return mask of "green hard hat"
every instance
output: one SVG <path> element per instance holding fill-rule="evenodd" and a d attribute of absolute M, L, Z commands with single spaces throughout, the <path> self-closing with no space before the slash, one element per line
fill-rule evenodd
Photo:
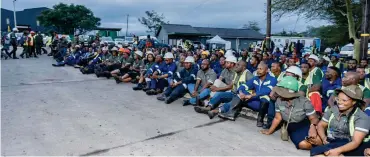
<path fill-rule="evenodd" d="M 277 85 L 277 86 L 288 89 L 288 90 L 292 90 L 292 91 L 296 92 L 298 91 L 299 83 L 298 85 L 298 80 L 295 78 L 291 76 L 286 76 L 281 79 L 281 80 Z"/>

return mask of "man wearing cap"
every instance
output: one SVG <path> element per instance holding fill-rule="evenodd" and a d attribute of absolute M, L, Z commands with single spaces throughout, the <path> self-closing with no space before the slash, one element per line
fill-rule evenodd
<path fill-rule="evenodd" d="M 276 87 L 277 79 L 272 76 L 268 75 L 268 68 L 266 64 L 260 63 L 257 70 L 257 76 L 254 77 L 245 84 L 242 84 L 238 89 L 238 93 L 236 97 L 235 95 L 230 103 L 223 104 L 229 106 L 229 112 L 221 114 L 219 116 L 226 119 L 233 120 L 237 117 L 243 106 L 247 107 L 255 111 L 258 111 L 257 127 L 262 127 L 264 124 L 263 120 L 268 110 L 270 103 L 270 99 L 269 95 L 275 85 Z M 253 90 L 254 92 L 250 91 Z"/>
<path fill-rule="evenodd" d="M 328 67 L 334 66 L 338 68 L 339 68 L 340 71 L 344 71 L 344 64 L 339 60 L 340 56 L 339 54 L 332 54 L 330 59 L 332 60 L 330 61 L 328 66 L 330 66 Z"/>
<path fill-rule="evenodd" d="M 198 71 L 198 70 L 197 66 L 194 66 L 194 58 L 191 56 L 189 56 L 185 59 L 184 64 L 184 69 L 179 72 L 176 72 L 173 76 L 173 77 L 172 81 L 163 94 L 159 97 L 156 98 L 161 101 L 165 101 L 166 105 L 171 103 L 179 98 L 183 97 L 186 93 L 188 83 L 189 84 L 194 84 L 196 81 L 196 75 Z"/>
<path fill-rule="evenodd" d="M 20 59 L 16 57 L 17 45 L 18 45 L 17 41 L 17 37 L 16 37 L 15 33 L 19 31 L 18 30 L 17 28 L 13 28 L 13 31 L 10 35 L 10 44 L 11 44 L 13 49 L 12 50 L 9 55 L 10 58 L 12 54 L 13 55 L 13 59 Z"/>
<path fill-rule="evenodd" d="M 183 105 L 183 106 L 192 105 L 196 105 L 196 100 L 199 99 L 205 99 L 210 95 L 211 91 L 209 88 L 215 81 L 217 77 L 217 75 L 214 71 L 214 70 L 210 68 L 210 63 L 208 59 L 202 61 L 201 70 L 200 69 L 197 73 L 196 82 L 195 84 L 188 84 L 188 88 L 190 95 L 191 93 L 192 98 L 188 100 L 184 100 Z"/>
<path fill-rule="evenodd" d="M 198 111 L 200 108 L 200 112 L 202 112 L 207 113 L 210 119 L 211 119 L 216 115 L 221 112 L 225 112 L 226 109 L 222 106 L 219 105 L 222 103 L 226 103 L 231 101 L 233 97 L 237 94 L 237 91 L 240 86 L 240 85 L 244 84 L 248 81 L 253 78 L 253 74 L 247 69 L 246 68 L 246 62 L 242 60 L 240 60 L 236 65 L 235 70 L 236 74 L 234 76 L 232 83 L 232 91 L 222 91 L 216 92 L 216 93 L 210 100 L 208 104 L 204 107 L 198 107 Z"/>
<path fill-rule="evenodd" d="M 171 78 L 174 74 L 176 71 L 177 66 L 176 65 L 174 61 L 173 63 L 174 57 L 173 53 L 167 52 L 164 57 L 165 61 L 165 64 L 163 64 L 155 71 L 151 77 L 150 88 L 151 89 L 146 92 L 147 95 L 155 95 L 161 93 L 168 84 L 168 78 Z"/>
<path fill-rule="evenodd" d="M 327 72 L 326 70 L 325 76 L 322 81 L 322 98 L 323 104 L 321 109 L 314 109 L 317 111 L 319 110 L 324 111 L 327 106 L 327 103 L 330 97 L 333 93 L 335 89 L 339 88 L 343 85 L 341 83 L 342 81 L 340 75 L 341 75 L 341 71 L 336 67 L 333 66 L 329 67 L 328 66 Z M 321 111 L 320 113 L 322 113 Z"/>
<path fill-rule="evenodd" d="M 308 63 L 310 64 L 310 71 L 308 76 L 306 79 L 304 84 L 307 85 L 308 89 L 308 93 L 306 95 L 311 101 L 314 106 L 315 110 L 321 113 L 322 111 L 322 103 L 320 91 L 322 80 L 322 79 L 324 75 L 321 69 L 317 67 L 317 63 L 318 64 L 320 60 L 319 59 L 316 55 L 311 54 L 308 59 Z"/>

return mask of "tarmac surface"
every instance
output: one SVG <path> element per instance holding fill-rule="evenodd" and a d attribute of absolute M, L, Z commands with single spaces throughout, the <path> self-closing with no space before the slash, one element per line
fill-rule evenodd
<path fill-rule="evenodd" d="M 84 75 L 72 67 L 54 67 L 50 65 L 56 61 L 44 55 L 37 59 L 33 58 L 14 60 L 1 60 L 1 154 L 7 156 L 32 155 L 36 156 L 93 155 L 140 155 L 144 156 L 165 155 L 215 155 L 219 156 L 228 155 L 252 156 L 257 155 L 268 156 L 308 156 L 310 152 L 297 150 L 291 142 L 280 141 L 280 131 L 270 136 L 260 134 L 255 121 L 239 117 L 235 122 L 221 120 L 217 117 L 211 120 L 205 115 L 195 113 L 191 106 L 183 107 L 180 100 L 170 104 L 157 101 L 155 96 L 147 96 L 143 91 L 132 91 L 133 84 L 121 84 L 117 85 L 113 79 L 98 78 L 94 75 Z"/>

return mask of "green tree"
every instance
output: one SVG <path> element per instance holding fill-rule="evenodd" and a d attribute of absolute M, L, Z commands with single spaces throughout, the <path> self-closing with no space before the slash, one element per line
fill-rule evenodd
<path fill-rule="evenodd" d="M 39 17 L 38 16 L 38 21 L 39 19 L 41 25 L 48 27 L 52 27 L 56 29 L 59 33 L 68 34 L 72 34 L 77 31 L 81 34 L 94 29 L 98 26 L 100 25 L 100 23 L 101 19 L 97 17 L 94 16 L 93 12 L 89 9 L 82 5 L 75 5 L 73 4 L 69 5 L 61 3 L 54 5 L 52 9 L 43 11 Z"/>
<path fill-rule="evenodd" d="M 138 18 L 138 20 L 141 24 L 145 25 L 148 29 L 147 32 L 150 33 L 156 33 L 159 29 L 162 24 L 167 24 L 170 22 L 165 22 L 165 18 L 163 14 L 159 14 L 153 10 L 151 11 L 145 11 L 146 17 L 144 17 Z"/>
<path fill-rule="evenodd" d="M 260 32 L 261 28 L 260 29 L 259 25 L 257 21 L 248 21 L 248 24 L 244 24 L 243 27 L 245 29 L 249 29 L 254 30 L 258 32 Z"/>
<path fill-rule="evenodd" d="M 344 25 L 347 29 L 348 35 L 347 42 L 350 38 L 354 39 L 355 51 L 354 56 L 357 60 L 359 58 L 360 48 L 360 42 L 358 37 L 357 30 L 359 30 L 362 17 L 362 11 L 357 10 L 361 10 L 361 6 L 358 0 L 357 1 L 353 0 L 273 0 L 272 8 L 275 16 L 279 18 L 286 14 L 294 14 L 305 15 L 306 18 L 311 19 L 321 19 L 329 21 L 335 25 L 339 26 Z"/>

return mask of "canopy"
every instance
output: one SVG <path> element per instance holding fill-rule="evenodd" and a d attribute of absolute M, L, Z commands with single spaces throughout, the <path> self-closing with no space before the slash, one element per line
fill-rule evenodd
<path fill-rule="evenodd" d="M 207 40 L 206 42 L 210 44 L 223 44 L 225 45 L 225 49 L 230 49 L 231 47 L 231 42 L 229 41 L 227 41 L 223 39 L 217 35 L 211 39 Z"/>

